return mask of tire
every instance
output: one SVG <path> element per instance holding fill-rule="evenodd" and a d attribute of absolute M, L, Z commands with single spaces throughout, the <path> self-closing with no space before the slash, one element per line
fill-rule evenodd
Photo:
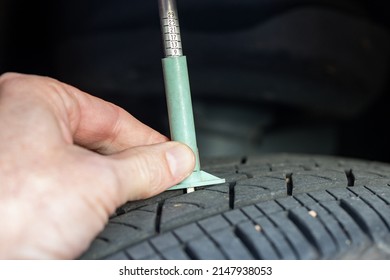
<path fill-rule="evenodd" d="M 390 259 L 390 164 L 327 156 L 317 156 L 280 154 L 245 158 L 218 159 L 202 163 L 203 170 L 226 179 L 227 183 L 198 189 L 192 193 L 185 194 L 183 190 L 166 192 L 147 200 L 127 203 L 117 210 L 116 214 L 111 217 L 106 227 L 92 243 L 89 249 L 79 259 L 137 259 L 141 260 L 158 259 L 291 259 Z"/>

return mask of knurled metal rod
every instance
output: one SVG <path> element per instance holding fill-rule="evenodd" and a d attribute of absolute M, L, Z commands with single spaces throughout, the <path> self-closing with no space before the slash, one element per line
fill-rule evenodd
<path fill-rule="evenodd" d="M 181 37 L 180 30 L 177 8 L 175 0 L 159 0 L 159 9 L 163 40 L 165 56 L 166 57 L 183 56 Z"/>

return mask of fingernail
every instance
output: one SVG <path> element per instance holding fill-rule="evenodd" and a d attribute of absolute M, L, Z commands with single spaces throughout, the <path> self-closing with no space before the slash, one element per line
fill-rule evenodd
<path fill-rule="evenodd" d="M 191 174 L 192 170 L 193 172 L 195 158 L 193 153 L 190 148 L 182 144 L 178 144 L 173 147 L 169 149 L 166 153 L 167 162 L 168 162 L 170 170 L 173 176 L 178 179 L 184 178 Z"/>

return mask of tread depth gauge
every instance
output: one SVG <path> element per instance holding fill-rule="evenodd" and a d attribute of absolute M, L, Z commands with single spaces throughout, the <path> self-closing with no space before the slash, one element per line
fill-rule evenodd
<path fill-rule="evenodd" d="M 201 170 L 197 145 L 193 113 L 189 80 L 186 56 L 183 55 L 182 43 L 179 24 L 177 9 L 175 0 L 159 0 L 159 10 L 165 56 L 162 60 L 165 88 L 169 119 L 171 139 L 188 145 L 194 152 L 196 159 L 196 165 L 192 174 L 179 184 L 171 188 L 170 190 L 187 188 L 188 192 L 193 191 L 195 187 L 211 185 L 224 183 L 226 179 L 222 179 Z"/>

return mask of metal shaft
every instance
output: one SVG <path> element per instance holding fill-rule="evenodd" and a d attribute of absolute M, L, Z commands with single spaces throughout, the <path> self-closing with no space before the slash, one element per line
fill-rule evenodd
<path fill-rule="evenodd" d="M 163 39 L 165 57 L 183 56 L 182 46 L 177 8 L 175 0 L 159 0 L 159 7 L 160 17 Z"/>

